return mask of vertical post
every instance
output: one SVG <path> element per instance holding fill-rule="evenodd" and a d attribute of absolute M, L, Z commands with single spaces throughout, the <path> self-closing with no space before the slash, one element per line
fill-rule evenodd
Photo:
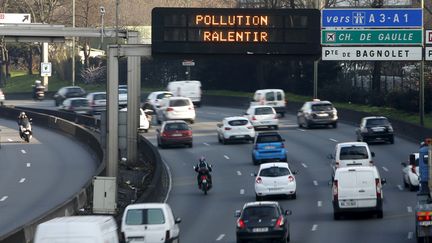
<path fill-rule="evenodd" d="M 428 181 L 428 185 L 429 193 L 431 193 L 432 191 L 432 165 L 431 161 L 432 151 L 432 141 L 429 137 L 428 139 L 427 137 L 426 142 L 428 146 L 428 158 L 427 158 L 429 169 Z"/>
<path fill-rule="evenodd" d="M 107 46 L 108 60 L 108 78 L 107 95 L 108 99 L 107 110 L 107 143 L 106 147 L 107 161 L 106 160 L 107 165 L 106 176 L 113 177 L 117 177 L 118 169 L 118 109 L 118 55 L 117 57 L 118 50 L 118 46 Z"/>
<path fill-rule="evenodd" d="M 116 24 L 115 22 L 116 26 L 116 42 L 117 46 L 119 44 L 118 39 L 119 23 L 118 24 L 119 14 L 119 1 L 121 0 L 116 0 L 116 16 L 115 20 Z"/>
<path fill-rule="evenodd" d="M 44 63 L 48 63 L 49 62 L 48 57 L 48 50 L 49 46 L 47 42 L 44 42 L 43 45 L 43 61 Z M 44 76 L 43 78 L 43 82 L 42 84 L 45 88 L 45 90 L 48 90 L 48 76 Z"/>
<path fill-rule="evenodd" d="M 318 98 L 317 94 L 318 84 L 318 64 L 319 60 L 314 60 L 314 83 L 313 88 L 314 86 L 313 91 L 313 98 L 316 99 Z"/>
<path fill-rule="evenodd" d="M 421 63 L 420 68 L 420 74 L 419 101 L 420 124 L 422 126 L 424 126 L 424 110 L 425 96 L 424 91 L 425 87 L 424 72 L 424 65 L 425 67 L 424 59 L 424 55 L 422 55 Z M 421 3 L 422 12 L 422 16 L 423 16 L 424 8 L 424 0 L 422 0 Z M 424 33 L 424 25 L 422 20 L 422 33 Z M 423 39 L 422 50 L 423 51 L 424 49 L 424 41 Z"/>
<path fill-rule="evenodd" d="M 189 66 L 186 67 L 187 76 L 187 80 L 191 80 L 191 67 Z"/>
<path fill-rule="evenodd" d="M 76 85 L 75 84 L 75 37 L 72 37 L 72 86 Z M 72 13 L 72 28 L 75 28 L 75 0 L 73 0 Z"/>

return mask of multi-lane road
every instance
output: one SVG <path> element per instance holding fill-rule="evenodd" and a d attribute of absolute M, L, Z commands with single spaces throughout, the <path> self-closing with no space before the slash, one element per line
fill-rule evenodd
<path fill-rule="evenodd" d="M 0 153 L 0 236 L 39 217 L 64 202 L 79 191 L 94 174 L 96 167 L 95 158 L 89 150 L 72 138 L 42 127 L 37 124 L 33 123 L 33 137 L 30 143 L 26 143 L 19 137 L 18 128 L 16 121 L 0 119 L 0 140 L 1 144 Z"/>
<path fill-rule="evenodd" d="M 342 123 L 336 128 L 298 129 L 294 115 L 289 114 L 280 120 L 281 125 L 279 131 L 286 140 L 286 145 L 290 167 L 297 171 L 297 199 L 270 198 L 269 200 L 278 200 L 285 209 L 290 209 L 294 213 L 290 216 L 291 242 L 334 242 L 338 243 L 355 242 L 415 242 L 413 212 L 416 202 L 415 192 L 411 192 L 403 188 L 400 162 L 408 160 L 408 154 L 418 149 L 418 145 L 398 137 L 396 132 L 395 144 L 371 144 L 371 149 L 376 155 L 374 161 L 382 176 L 388 180 L 384 188 L 384 219 L 366 216 L 351 216 L 338 221 L 334 221 L 331 200 L 331 187 L 329 183 L 331 176 L 331 169 L 327 155 L 332 152 L 336 143 L 355 140 L 354 126 Z M 251 155 L 252 143 L 222 145 L 217 142 L 216 125 L 223 117 L 243 114 L 245 110 L 203 106 L 197 110 L 197 122 L 191 125 L 194 133 L 194 148 L 177 147 L 159 150 L 170 171 L 172 185 L 167 201 L 173 208 L 175 215 L 182 218 L 181 229 L 181 241 L 186 243 L 235 242 L 235 222 L 234 211 L 242 207 L 244 203 L 255 200 L 252 173 L 256 172 L 258 167 L 252 164 Z M 67 137 L 50 133 L 41 128 L 36 128 L 43 136 L 35 135 L 34 143 L 45 146 L 21 144 L 13 130 L 15 124 L 9 121 L 0 120 L 0 125 L 9 127 L 11 139 L 17 143 L 6 144 L 0 151 L 2 155 L 0 166 L 0 199 L 9 195 L 6 200 L 0 202 L 0 223 L 8 225 L 2 216 L 14 208 L 11 195 L 22 195 L 18 200 L 19 204 L 31 201 L 33 206 L 47 206 L 41 198 L 60 194 L 48 191 L 62 189 L 72 186 L 76 188 L 82 186 L 77 178 L 72 184 L 64 182 L 65 178 L 76 177 L 80 174 L 91 174 L 94 168 L 81 168 L 78 173 L 79 162 L 84 162 L 86 158 L 76 159 L 77 155 L 89 156 L 84 149 L 70 141 Z M 214 186 L 207 196 L 197 189 L 196 182 L 196 174 L 192 168 L 202 154 L 214 165 L 213 179 Z M 44 190 L 18 193 L 18 190 L 25 190 L 26 184 L 34 180 L 34 172 L 25 175 L 28 163 L 41 174 L 38 180 Z M 154 126 L 145 136 L 156 145 Z M 52 107 L 51 101 L 38 102 L 39 107 Z M 4 168 L 3 157 L 5 153 L 8 158 L 6 163 L 9 171 Z M 30 156 L 20 151 L 32 148 L 27 152 L 39 156 Z M 17 215 L 24 218 L 30 209 Z M 60 156 L 70 150 L 75 156 L 68 155 Z M 73 164 L 74 169 L 66 169 L 69 164 Z M 35 198 L 28 198 L 29 195 L 40 195 Z M 59 177 L 60 171 L 68 173 Z M 21 178 L 26 178 L 25 183 L 20 183 Z M 61 166 L 55 167 L 59 162 Z M 2 141 L 8 138 L 2 137 Z"/>
<path fill-rule="evenodd" d="M 333 220 L 333 211 L 331 201 L 331 187 L 329 183 L 331 176 L 331 169 L 327 155 L 332 153 L 336 143 L 355 140 L 354 126 L 341 123 L 337 129 L 328 128 L 302 129 L 297 128 L 295 116 L 289 115 L 281 119 L 280 132 L 285 139 L 290 167 L 299 172 L 296 176 L 297 184 L 297 200 L 274 198 L 268 200 L 279 200 L 285 209 L 290 209 L 294 213 L 290 216 L 291 242 L 329 242 L 336 243 L 359 242 L 415 242 L 413 208 L 415 208 L 416 200 L 415 192 L 410 192 L 403 188 L 400 162 L 408 160 L 408 153 L 418 150 L 418 145 L 396 137 L 395 144 L 373 144 L 370 149 L 376 153 L 374 161 L 383 177 L 387 179 L 387 183 L 384 187 L 384 218 L 352 216 L 338 221 Z M 189 243 L 218 242 L 235 242 L 235 227 L 236 219 L 234 215 L 236 209 L 241 209 L 244 203 L 255 200 L 254 187 L 254 178 L 251 173 L 256 172 L 258 167 L 253 165 L 251 159 L 252 144 L 233 144 L 223 145 L 218 143 L 216 133 L 216 123 L 226 116 L 243 114 L 243 110 L 203 106 L 198 109 L 196 123 L 192 125 L 194 136 L 194 145 L 193 149 L 180 147 L 160 150 L 162 157 L 169 167 L 172 175 L 172 186 L 168 201 L 177 216 L 182 218 L 181 229 L 181 241 Z M 192 168 L 202 154 L 214 165 L 213 181 L 214 187 L 206 197 L 196 186 L 196 175 Z M 146 135 L 155 145 L 155 135 L 152 131 Z"/>

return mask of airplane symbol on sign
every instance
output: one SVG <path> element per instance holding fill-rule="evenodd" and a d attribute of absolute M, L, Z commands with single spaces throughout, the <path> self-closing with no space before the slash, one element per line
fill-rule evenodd
<path fill-rule="evenodd" d="M 336 40 L 336 34 L 333 32 L 330 32 L 326 33 L 326 41 L 331 42 L 335 42 Z"/>

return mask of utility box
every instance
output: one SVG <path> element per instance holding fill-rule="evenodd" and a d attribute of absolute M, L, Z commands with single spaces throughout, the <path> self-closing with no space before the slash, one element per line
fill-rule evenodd
<path fill-rule="evenodd" d="M 116 212 L 117 204 L 116 206 L 117 190 L 116 177 L 105 177 L 95 176 L 93 179 L 93 214 L 115 214 Z"/>

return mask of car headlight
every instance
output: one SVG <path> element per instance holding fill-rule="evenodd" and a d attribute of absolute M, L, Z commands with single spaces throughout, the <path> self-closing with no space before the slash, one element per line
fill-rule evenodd
<path fill-rule="evenodd" d="M 388 130 L 389 132 L 393 132 L 394 131 L 391 125 L 390 127 L 389 125 Z"/>

